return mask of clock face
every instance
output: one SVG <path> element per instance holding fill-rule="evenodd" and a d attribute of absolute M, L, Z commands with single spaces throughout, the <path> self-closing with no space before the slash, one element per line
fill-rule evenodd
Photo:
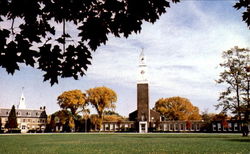
<path fill-rule="evenodd" d="M 143 74 L 146 72 L 143 70 L 142 69 L 140 73 Z"/>

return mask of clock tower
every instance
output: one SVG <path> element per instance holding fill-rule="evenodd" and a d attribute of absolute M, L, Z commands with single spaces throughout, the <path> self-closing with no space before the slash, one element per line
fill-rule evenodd
<path fill-rule="evenodd" d="M 138 82 L 136 83 L 140 84 L 141 82 L 141 84 L 145 83 L 146 84 L 148 83 L 147 76 L 147 72 L 146 57 L 144 56 L 144 52 L 142 51 L 139 57 L 139 63 Z"/>
<path fill-rule="evenodd" d="M 150 119 L 149 116 L 149 94 L 148 85 L 147 72 L 146 57 L 144 56 L 144 52 L 142 51 L 139 57 L 139 68 L 137 86 L 137 120 L 139 124 L 139 132 L 143 133 L 147 133 L 148 129 L 148 123 Z"/>

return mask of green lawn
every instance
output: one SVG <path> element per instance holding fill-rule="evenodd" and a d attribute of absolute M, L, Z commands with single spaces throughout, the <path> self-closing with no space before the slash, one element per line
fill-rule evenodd
<path fill-rule="evenodd" d="M 47 134 L 7 135 L 0 135 L 0 154 L 13 153 L 25 153 L 23 154 L 32 153 L 44 153 L 48 154 L 53 153 L 66 153 L 70 154 L 77 153 L 243 153 L 250 154 L 250 137 L 243 137 L 239 134 L 124 134 L 96 134 Z"/>

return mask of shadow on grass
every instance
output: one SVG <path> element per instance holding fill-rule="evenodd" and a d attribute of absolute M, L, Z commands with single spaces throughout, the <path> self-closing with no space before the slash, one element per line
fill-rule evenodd
<path fill-rule="evenodd" d="M 223 139 L 227 138 L 225 139 L 231 140 L 229 139 L 233 137 L 232 136 L 222 135 L 213 135 L 215 134 L 207 135 L 208 134 L 204 135 L 188 135 L 176 134 L 178 135 L 174 134 L 175 135 L 171 134 L 166 134 L 158 135 L 146 134 L 142 134 L 140 135 L 125 135 L 122 137 L 129 138 L 155 138 L 153 139 L 160 138 L 170 138 L 168 139 L 174 138 L 172 139 L 177 138 L 204 138 Z M 246 139 L 241 139 L 244 140 Z"/>
<path fill-rule="evenodd" d="M 244 138 L 240 139 L 226 139 L 226 141 L 235 142 L 250 142 L 250 138 Z"/>

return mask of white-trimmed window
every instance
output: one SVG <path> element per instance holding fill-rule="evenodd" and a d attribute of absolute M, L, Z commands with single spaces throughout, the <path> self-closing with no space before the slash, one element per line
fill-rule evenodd
<path fill-rule="evenodd" d="M 217 123 L 218 129 L 218 131 L 221 131 L 221 123 Z"/>
<path fill-rule="evenodd" d="M 199 131 L 200 129 L 200 124 L 197 123 L 196 126 L 196 130 Z"/>
<path fill-rule="evenodd" d="M 119 129 L 118 125 L 116 123 L 115 125 L 115 130 L 118 131 Z"/>
<path fill-rule="evenodd" d="M 193 131 L 197 130 L 195 128 L 195 124 L 193 122 L 191 130 L 192 129 Z"/>
<path fill-rule="evenodd" d="M 110 124 L 110 130 L 113 130 L 113 124 Z"/>
<path fill-rule="evenodd" d="M 167 131 L 167 124 L 163 124 L 163 131 Z"/>
<path fill-rule="evenodd" d="M 184 129 L 184 124 L 180 124 L 180 130 L 183 131 Z"/>
<path fill-rule="evenodd" d="M 234 131 L 238 131 L 238 124 L 236 123 L 234 123 Z"/>
<path fill-rule="evenodd" d="M 105 124 L 105 131 L 109 130 L 109 124 Z"/>
<path fill-rule="evenodd" d="M 170 124 L 170 130 L 173 130 L 173 124 Z"/>
<path fill-rule="evenodd" d="M 228 131 L 232 131 L 232 123 L 228 123 Z"/>
<path fill-rule="evenodd" d="M 213 131 L 216 131 L 216 124 L 214 122 L 212 125 Z"/>

